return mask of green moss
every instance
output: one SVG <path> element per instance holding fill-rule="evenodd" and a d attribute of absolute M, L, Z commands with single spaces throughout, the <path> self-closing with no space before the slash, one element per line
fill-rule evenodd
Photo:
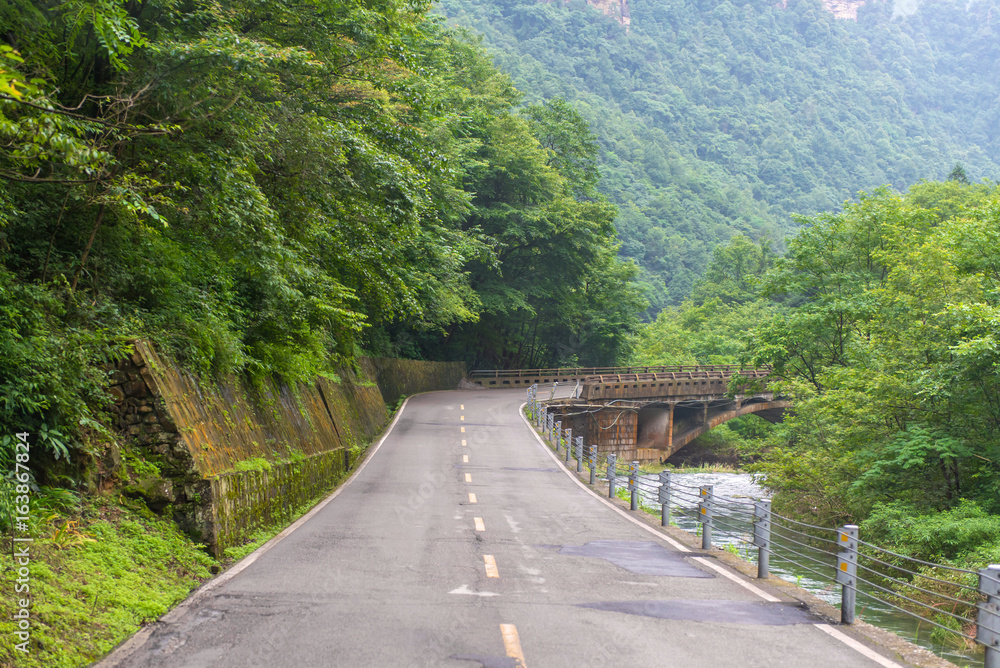
<path fill-rule="evenodd" d="M 305 514 L 328 495 L 336 486 L 340 479 L 319 494 L 292 509 L 289 517 L 285 520 L 274 522 L 259 528 L 248 537 L 246 543 L 233 547 L 225 548 L 224 553 L 224 559 L 227 564 L 241 559 L 263 545 L 293 522 Z"/>
<path fill-rule="evenodd" d="M 83 503 L 80 515 L 59 517 L 43 530 L 31 547 L 30 585 L 32 624 L 28 656 L 15 651 L 9 641 L 0 645 L 0 665 L 55 668 L 85 665 L 97 659 L 140 628 L 142 624 L 161 616 L 210 575 L 210 568 L 217 563 L 170 522 L 154 516 L 140 503 L 99 496 Z M 0 597 L 0 637 L 12 638 L 13 597 Z M 6 592 L 14 591 L 15 570 L 5 568 L 0 576 L 0 584 Z M 52 537 L 59 528 L 73 522 L 58 541 Z"/>
<path fill-rule="evenodd" d="M 233 470 L 242 472 L 253 471 L 269 471 L 272 467 L 272 463 L 261 457 L 256 457 L 237 462 L 233 468 Z"/>

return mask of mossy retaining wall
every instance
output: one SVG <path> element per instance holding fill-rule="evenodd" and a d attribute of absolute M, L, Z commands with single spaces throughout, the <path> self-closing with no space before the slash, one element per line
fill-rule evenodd
<path fill-rule="evenodd" d="M 115 408 L 123 435 L 137 443 L 162 472 L 164 480 L 138 486 L 144 490 L 155 490 L 159 504 L 169 508 L 179 525 L 219 556 L 228 547 L 242 545 L 257 528 L 289 519 L 296 508 L 326 491 L 351 467 L 362 449 L 380 432 L 388 420 L 387 397 L 393 402 L 401 395 L 457 387 L 465 372 L 464 364 L 366 358 L 359 361 L 359 372 L 343 369 L 339 379 L 322 378 L 293 388 L 274 382 L 251 388 L 234 376 L 211 384 L 201 382 L 167 357 L 157 353 L 149 342 L 139 340 L 130 359 L 121 361 L 114 375 Z"/>
<path fill-rule="evenodd" d="M 375 380 L 387 405 L 392 406 L 402 397 L 433 390 L 446 389 L 456 389 L 467 373 L 465 362 L 436 362 L 387 358 L 363 358 L 360 362 L 361 368 L 367 375 Z"/>
<path fill-rule="evenodd" d="M 290 522 L 294 519 L 295 510 L 315 498 L 343 476 L 348 468 L 346 457 L 348 450 L 340 448 L 296 461 L 273 465 L 267 469 L 230 472 L 216 476 L 210 480 L 214 511 L 216 544 L 224 547 L 242 544 L 257 527 Z"/>

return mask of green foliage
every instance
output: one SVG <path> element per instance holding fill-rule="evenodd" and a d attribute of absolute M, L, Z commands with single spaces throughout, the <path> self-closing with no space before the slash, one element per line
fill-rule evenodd
<path fill-rule="evenodd" d="M 641 300 L 630 283 L 635 269 L 616 259 L 612 207 L 595 192 L 597 147 L 582 116 L 564 101 L 516 111 L 521 96 L 469 36 L 445 27 L 422 2 L 338 0 L 302 5 L 262 2 L 207 3 L 16 0 L 0 9 L 0 27 L 7 40 L 0 53 L 0 435 L 25 429 L 37 440 L 39 472 L 70 459 L 81 462 L 100 433 L 109 364 L 127 353 L 127 340 L 147 336 L 200 376 L 241 372 L 257 383 L 273 374 L 290 383 L 330 375 L 365 349 L 382 354 L 474 360 L 499 364 L 590 357 L 607 364 L 622 356 Z M 547 331 L 524 334 L 526 325 L 546 317 Z M 557 350 L 567 331 L 575 351 Z"/>
<path fill-rule="evenodd" d="M 786 509 L 829 523 L 870 520 L 871 540 L 894 541 L 923 558 L 965 559 L 992 544 L 1000 487 L 1000 441 L 998 437 L 997 320 L 1000 256 L 1000 192 L 994 184 L 966 185 L 955 179 L 940 183 L 919 183 L 902 196 L 884 189 L 866 195 L 839 214 L 804 218 L 801 234 L 789 241 L 789 251 L 762 280 L 763 291 L 774 300 L 775 316 L 750 331 L 743 360 L 755 364 L 772 364 L 785 381 L 776 387 L 794 402 L 795 410 L 765 443 L 766 456 L 755 468 Z"/>
<path fill-rule="evenodd" d="M 721 244 L 714 249 L 712 260 L 702 278 L 696 283 L 691 299 L 676 307 L 668 307 L 658 314 L 655 321 L 641 328 L 635 342 L 635 350 L 632 363 L 642 365 L 704 364 L 736 364 L 745 344 L 746 332 L 759 324 L 775 317 L 777 306 L 759 298 L 758 284 L 775 259 L 766 239 L 756 243 L 741 235 L 736 235 L 726 244 Z"/>
<path fill-rule="evenodd" d="M 146 623 L 162 615 L 205 579 L 215 562 L 198 546 L 182 535 L 171 521 L 157 518 L 139 504 L 120 505 L 103 498 L 80 503 L 78 498 L 66 498 L 67 490 L 46 490 L 45 506 L 60 508 L 36 535 L 31 551 L 32 634 L 30 655 L 15 652 L 11 642 L 0 648 L 0 663 L 28 667 L 73 667 L 93 662 Z M 0 600 L 0 632 L 11 635 L 15 626 L 11 619 L 15 597 L 7 596 Z M 7 568 L 0 578 L 7 591 L 13 591 L 17 571 Z"/>
<path fill-rule="evenodd" d="M 904 502 L 894 502 L 877 505 L 860 527 L 869 542 L 874 542 L 891 550 L 926 561 L 941 562 L 962 562 L 964 557 L 974 556 L 985 546 L 996 546 L 1000 538 L 1000 516 L 989 514 L 974 501 L 964 500 L 957 507 L 941 512 L 922 514 Z"/>
<path fill-rule="evenodd" d="M 621 210 L 617 223 L 623 255 L 636 261 L 652 318 L 664 305 L 680 306 L 711 259 L 712 248 L 741 232 L 751 239 L 773 238 L 778 249 L 795 215 L 830 211 L 857 192 L 888 183 L 901 190 L 926 175 L 942 179 L 957 161 L 965 165 L 970 180 L 1000 175 L 997 64 L 1000 59 L 996 1 L 919 3 L 910 15 L 896 16 L 871 2 L 860 10 L 858 22 L 838 19 L 814 2 L 654 0 L 630 4 L 628 29 L 586 2 L 541 3 L 530 0 L 443 0 L 439 7 L 455 24 L 474 27 L 495 51 L 498 65 L 509 72 L 530 103 L 561 98 L 573 103 L 600 139 L 601 190 Z M 601 3 L 612 14 L 620 3 Z"/>

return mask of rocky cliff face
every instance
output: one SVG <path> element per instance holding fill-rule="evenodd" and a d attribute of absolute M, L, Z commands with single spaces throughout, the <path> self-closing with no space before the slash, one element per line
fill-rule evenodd
<path fill-rule="evenodd" d="M 604 14 L 616 20 L 628 30 L 630 22 L 629 0 L 587 0 L 589 5 L 600 10 Z M 868 0 L 821 0 L 824 7 L 837 18 L 844 19 L 857 20 L 857 10 Z M 778 4 L 784 9 L 787 4 L 787 0 L 782 0 Z"/>
<path fill-rule="evenodd" d="M 588 0 L 588 4 L 600 10 L 606 15 L 612 17 L 628 30 L 630 23 L 629 0 Z"/>
<path fill-rule="evenodd" d="M 860 7 L 865 4 L 868 0 L 821 0 L 825 9 L 831 13 L 837 18 L 857 21 L 857 12 Z M 774 5 L 783 9 L 787 8 L 788 0 L 781 0 Z"/>
<path fill-rule="evenodd" d="M 868 0 L 822 0 L 823 6 L 837 18 L 855 20 L 856 22 L 858 8 L 864 4 Z"/>

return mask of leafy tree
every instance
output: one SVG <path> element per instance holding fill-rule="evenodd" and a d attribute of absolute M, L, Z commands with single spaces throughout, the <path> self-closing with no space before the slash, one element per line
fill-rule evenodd
<path fill-rule="evenodd" d="M 758 295 L 757 283 L 774 262 L 775 256 L 771 248 L 770 240 L 765 237 L 755 243 L 743 235 L 739 234 L 733 237 L 728 244 L 721 244 L 715 247 L 712 260 L 705 272 L 698 280 L 692 292 L 692 300 L 697 303 L 717 299 L 725 304 L 741 304 L 756 299 Z"/>
<path fill-rule="evenodd" d="M 972 180 L 1000 177 L 1000 107 L 996 75 L 999 38 L 995 2 L 920 4 L 912 14 L 894 17 L 880 5 L 863 7 L 858 22 L 841 20 L 811 3 L 645 2 L 632 5 L 629 29 L 584 2 L 540 5 L 532 0 L 494 1 L 444 0 L 439 6 L 452 22 L 477 29 L 530 103 L 558 97 L 571 101 L 599 137 L 600 190 L 619 208 L 618 228 L 622 255 L 640 265 L 639 279 L 652 306 L 646 315 L 651 320 L 663 306 L 683 303 L 710 262 L 712 249 L 740 233 L 752 239 L 771 238 L 780 253 L 785 235 L 795 230 L 793 216 L 833 211 L 857 192 L 888 184 L 901 191 L 927 174 L 943 174 L 960 160 Z"/>
<path fill-rule="evenodd" d="M 18 0 L 0 9 L 0 284 L 0 427 L 46 434 L 53 454 L 80 460 L 92 440 L 113 437 L 102 425 L 108 363 L 124 354 L 131 337 L 151 337 L 199 375 L 241 373 L 253 380 L 276 374 L 288 382 L 307 381 L 351 362 L 364 349 L 392 354 L 547 363 L 560 357 L 555 345 L 569 337 L 601 360 L 622 356 L 640 300 L 630 282 L 634 269 L 616 259 L 612 208 L 596 191 L 595 144 L 581 116 L 561 100 L 520 113 L 520 95 L 472 38 L 427 15 L 427 2 L 327 0 L 305 5 L 235 0 L 224 3 Z M 529 345 L 520 334 L 538 316 L 546 324 Z"/>
<path fill-rule="evenodd" d="M 949 174 L 947 178 L 948 181 L 955 181 L 964 185 L 969 185 L 969 179 L 963 166 L 958 162 Z"/>
<path fill-rule="evenodd" d="M 782 493 L 783 503 L 831 522 L 864 519 L 878 504 L 904 500 L 916 515 L 956 507 L 963 498 L 977 501 L 989 512 L 1000 511 L 996 503 L 1000 443 L 997 439 L 999 386 L 995 379 L 994 305 L 996 292 L 993 253 L 998 212 L 997 188 L 948 183 L 921 183 L 904 196 L 884 190 L 869 194 L 837 215 L 808 218 L 800 235 L 789 242 L 789 251 L 764 278 L 765 294 L 781 298 L 780 315 L 750 332 L 746 361 L 771 364 L 788 380 L 784 389 L 797 407 L 782 429 L 770 436 L 771 454 L 758 466 L 768 485 Z M 801 482 L 815 473 L 814 487 Z"/>

